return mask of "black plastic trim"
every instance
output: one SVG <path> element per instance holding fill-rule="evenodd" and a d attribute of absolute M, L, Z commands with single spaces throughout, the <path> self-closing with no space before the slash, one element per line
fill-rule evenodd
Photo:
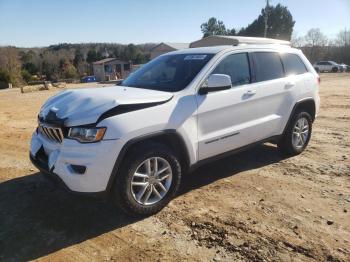
<path fill-rule="evenodd" d="M 315 103 L 314 99 L 310 98 L 308 99 L 302 100 L 298 102 L 294 105 L 289 117 L 289 118 L 283 131 L 283 134 L 285 134 L 287 129 L 289 125 L 292 120 L 294 113 L 295 115 L 296 109 L 297 109 L 299 105 L 303 104 L 303 103 L 312 101 L 315 105 Z M 314 121 L 315 117 L 316 116 L 311 116 L 313 121 Z"/>
<path fill-rule="evenodd" d="M 273 141 L 277 141 L 279 140 L 281 136 L 277 135 L 278 136 L 274 136 L 258 141 L 245 146 L 228 151 L 221 154 L 217 155 L 201 160 L 194 164 L 190 166 L 189 170 L 187 171 L 192 172 L 196 169 L 201 166 L 209 163 L 226 157 L 240 152 L 244 151 L 261 144 L 264 143 Z"/>
<path fill-rule="evenodd" d="M 184 141 L 181 135 L 177 133 L 178 132 L 174 129 L 168 129 L 156 132 L 134 138 L 125 143 L 119 153 L 108 181 L 107 187 L 106 191 L 109 192 L 111 191 L 113 184 L 114 181 L 116 177 L 120 166 L 125 155 L 127 151 L 133 144 L 152 138 L 160 137 L 160 136 L 168 134 L 176 135 L 182 142 L 183 149 L 184 147 L 185 149 L 185 160 L 188 165 L 189 165 L 189 155 Z M 183 168 L 186 170 L 188 166 Z"/>
<path fill-rule="evenodd" d="M 254 57 L 254 53 L 252 52 L 248 52 L 248 57 L 250 69 L 250 83 L 255 83 L 256 81 L 256 67 Z"/>
<path fill-rule="evenodd" d="M 232 86 L 230 85 L 226 86 L 222 86 L 214 87 L 202 87 L 200 88 L 198 93 L 201 95 L 205 95 L 209 93 L 209 92 L 213 92 L 227 90 L 232 88 Z"/>
<path fill-rule="evenodd" d="M 44 123 L 55 126 L 60 127 L 64 127 L 64 124 L 67 118 L 61 118 L 57 117 L 56 112 L 50 110 L 45 117 L 41 117 L 39 114 L 38 117 L 39 122 Z"/>
<path fill-rule="evenodd" d="M 96 124 L 107 118 L 117 115 L 139 110 L 147 108 L 156 106 L 169 102 L 173 97 L 170 98 L 164 101 L 158 102 L 147 103 L 135 104 L 122 104 L 108 110 L 101 115 L 96 122 Z"/>

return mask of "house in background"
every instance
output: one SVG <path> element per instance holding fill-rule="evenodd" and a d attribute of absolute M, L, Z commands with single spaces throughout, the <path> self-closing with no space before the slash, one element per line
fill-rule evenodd
<path fill-rule="evenodd" d="M 175 43 L 163 42 L 153 47 L 150 51 L 150 59 L 153 59 L 158 56 L 169 52 L 178 50 L 183 49 L 189 48 L 189 43 Z"/>
<path fill-rule="evenodd" d="M 120 60 L 116 58 L 106 58 L 99 61 L 94 62 L 93 65 L 93 73 L 96 78 L 97 81 L 106 81 L 122 79 L 126 78 L 130 73 L 131 71 L 132 66 L 131 62 L 125 61 Z"/>

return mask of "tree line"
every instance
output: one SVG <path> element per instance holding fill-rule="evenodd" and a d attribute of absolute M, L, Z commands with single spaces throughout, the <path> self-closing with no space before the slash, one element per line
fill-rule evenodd
<path fill-rule="evenodd" d="M 117 58 L 126 61 L 130 61 L 135 64 L 141 64 L 149 61 L 149 50 L 156 44 L 149 44 L 137 45 L 131 44 L 127 45 L 103 43 L 77 44 L 65 44 L 52 45 L 48 47 L 36 48 L 0 47 L 0 82 L 11 83 L 15 86 L 19 86 L 32 81 L 41 80 L 45 80 L 56 81 L 62 79 L 77 79 L 83 76 L 92 74 L 92 63 L 99 60 L 109 57 Z"/>

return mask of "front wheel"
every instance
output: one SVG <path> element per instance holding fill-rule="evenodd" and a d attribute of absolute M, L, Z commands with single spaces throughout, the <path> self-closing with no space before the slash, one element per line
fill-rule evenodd
<path fill-rule="evenodd" d="M 284 134 L 278 144 L 278 148 L 282 154 L 291 156 L 301 154 L 307 146 L 311 137 L 312 127 L 312 119 L 309 113 L 305 112 L 299 112 L 295 113 Z"/>
<path fill-rule="evenodd" d="M 175 195 L 179 187 L 181 178 L 181 168 L 180 163 L 176 155 L 166 145 L 149 143 L 136 148 L 127 154 L 121 167 L 120 171 L 117 175 L 114 186 L 113 195 L 114 199 L 119 207 L 127 213 L 134 216 L 145 216 L 155 214 L 168 204 L 168 203 Z"/>

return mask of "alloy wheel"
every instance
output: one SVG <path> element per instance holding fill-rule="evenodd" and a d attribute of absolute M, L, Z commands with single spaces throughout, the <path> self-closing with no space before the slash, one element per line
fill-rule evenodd
<path fill-rule="evenodd" d="M 138 204 L 147 205 L 151 205 L 156 203 L 163 199 L 168 192 L 171 186 L 172 180 L 172 171 L 171 167 L 169 163 L 166 159 L 159 157 L 151 157 L 142 162 L 137 168 L 132 177 L 131 182 L 131 190 L 133 197 Z"/>
<path fill-rule="evenodd" d="M 309 124 L 308 120 L 304 117 L 300 118 L 296 121 L 296 122 L 293 129 L 292 140 L 293 147 L 298 150 L 302 148 L 303 148 L 307 141 L 309 134 Z"/>

